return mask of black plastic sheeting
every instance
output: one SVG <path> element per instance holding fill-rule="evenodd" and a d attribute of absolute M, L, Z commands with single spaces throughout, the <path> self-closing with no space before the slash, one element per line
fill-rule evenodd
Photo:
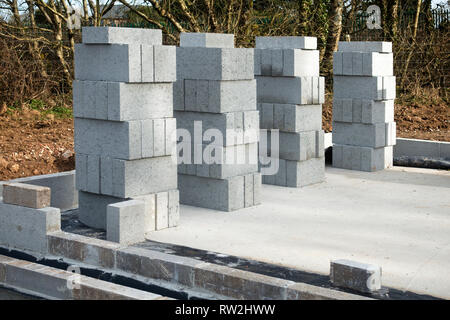
<path fill-rule="evenodd" d="M 407 157 L 406 155 L 401 157 L 394 157 L 393 161 L 394 165 L 398 166 L 411 167 L 426 168 L 433 169 L 450 170 L 450 159 L 446 158 L 441 158 L 435 159 L 427 157 L 417 156 Z"/>

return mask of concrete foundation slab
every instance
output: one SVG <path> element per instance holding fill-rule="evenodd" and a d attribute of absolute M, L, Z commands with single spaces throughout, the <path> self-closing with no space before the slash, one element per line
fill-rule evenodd
<path fill-rule="evenodd" d="M 383 285 L 403 290 L 450 299 L 450 280 L 446 275 L 450 267 L 450 222 L 448 193 L 450 189 L 450 173 L 434 170 L 395 167 L 387 170 L 369 173 L 331 168 L 326 169 L 326 182 L 299 189 L 288 189 L 281 187 L 264 185 L 262 189 L 263 203 L 259 206 L 225 214 L 207 209 L 181 206 L 181 220 L 179 228 L 166 230 L 150 235 L 151 240 L 176 244 L 288 266 L 325 275 L 329 274 L 330 259 L 346 259 L 360 261 L 381 266 L 383 270 Z"/>

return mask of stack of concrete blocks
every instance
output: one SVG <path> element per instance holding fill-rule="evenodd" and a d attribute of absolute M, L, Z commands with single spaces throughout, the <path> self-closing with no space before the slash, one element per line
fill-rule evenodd
<path fill-rule="evenodd" d="M 377 171 L 393 166 L 393 147 L 396 143 L 396 125 L 394 121 L 394 102 L 396 90 L 396 80 L 393 74 L 393 65 L 392 42 L 339 42 L 339 49 L 334 54 L 334 62 L 333 66 L 334 78 L 333 117 L 333 167 L 363 171 Z"/>
<path fill-rule="evenodd" d="M 182 33 L 180 37 L 180 45 L 177 49 L 177 81 L 174 87 L 174 105 L 178 128 L 187 133 L 190 139 L 178 133 L 178 154 L 179 158 L 178 175 L 178 187 L 180 191 L 180 202 L 184 204 L 224 211 L 231 211 L 260 204 L 261 178 L 258 168 L 259 113 L 256 109 L 256 85 L 253 74 L 253 53 L 252 49 L 234 48 L 234 34 Z M 217 139 L 214 132 L 223 138 Z M 186 152 L 190 152 L 191 157 L 186 157 Z"/>
<path fill-rule="evenodd" d="M 260 128 L 268 130 L 267 139 L 267 148 L 263 153 L 260 149 L 260 161 L 263 169 L 268 156 L 271 161 L 279 161 L 278 171 L 274 174 L 263 175 L 263 183 L 268 184 L 291 187 L 300 187 L 324 181 L 325 162 L 324 157 L 324 133 L 322 129 L 322 104 L 324 100 L 324 78 L 319 76 L 319 52 L 317 48 L 317 39 L 313 37 L 294 37 L 256 37 L 255 60 L 255 74 L 257 82 L 257 100 L 260 113 Z M 279 141 L 272 140 L 270 129 L 279 129 Z M 279 142 L 277 149 L 273 144 Z"/>
<path fill-rule="evenodd" d="M 79 220 L 88 226 L 107 230 L 108 239 L 121 242 L 143 240 L 143 234 L 177 225 L 179 217 L 179 196 L 177 188 L 176 145 L 176 121 L 173 117 L 173 83 L 176 79 L 176 51 L 174 46 L 162 46 L 162 30 L 103 27 L 83 27 L 83 43 L 75 45 L 75 79 L 73 83 L 76 166 L 76 186 L 79 191 Z M 138 223 L 125 223 L 138 219 Z"/>

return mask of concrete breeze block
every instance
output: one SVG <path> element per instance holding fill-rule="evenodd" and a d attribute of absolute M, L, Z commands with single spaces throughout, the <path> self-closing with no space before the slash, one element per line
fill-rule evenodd
<path fill-rule="evenodd" d="M 382 100 L 378 101 L 372 100 L 350 99 L 343 99 L 333 98 L 333 121 L 342 122 L 357 122 L 369 124 L 381 123 L 394 121 L 394 100 Z"/>
<path fill-rule="evenodd" d="M 201 145 L 199 150 L 203 150 L 203 163 L 199 164 L 179 164 L 179 173 L 219 179 L 223 179 L 252 173 L 258 171 L 258 146 L 256 142 L 251 144 L 246 144 L 227 146 L 227 147 L 207 145 Z M 213 160 L 216 160 L 213 164 Z"/>
<path fill-rule="evenodd" d="M 250 110 L 256 110 L 256 80 L 225 81 L 190 80 L 187 78 L 184 82 L 183 92 L 184 96 L 183 110 L 188 111 L 218 113 L 234 112 Z M 179 85 L 175 89 L 180 90 Z"/>
<path fill-rule="evenodd" d="M 79 191 L 79 198 L 78 219 L 84 224 L 93 228 L 101 229 L 106 230 L 107 226 L 107 206 L 114 203 L 122 202 L 129 199 L 125 198 L 115 197 L 93 193 Z"/>
<path fill-rule="evenodd" d="M 135 83 L 146 82 L 176 82 L 175 62 L 176 56 L 174 46 L 158 46 L 135 44 L 85 45 L 87 44 L 75 44 L 75 80 L 110 81 Z"/>
<path fill-rule="evenodd" d="M 73 96 L 74 100 L 73 107 L 74 117 L 99 119 L 103 120 L 124 121 L 160 118 L 168 118 L 173 116 L 173 83 L 132 83 L 97 81 L 81 81 L 73 80 Z"/>
<path fill-rule="evenodd" d="M 238 176 L 226 179 L 213 179 L 189 175 L 180 174 L 178 179 L 180 194 L 180 203 L 190 205 L 224 211 L 234 211 L 242 208 L 259 204 L 261 197 L 260 193 L 261 189 L 260 185 L 261 181 L 259 172 L 254 174 L 243 176 Z M 253 181 L 249 176 L 253 176 Z"/>
<path fill-rule="evenodd" d="M 51 188 L 51 201 L 50 206 L 53 207 L 58 208 L 62 211 L 73 209 L 78 207 L 78 193 L 75 187 L 75 170 L 71 171 L 63 172 L 52 174 L 40 175 L 15 179 L 8 181 L 0 182 L 0 194 L 2 191 L 2 183 L 5 184 L 11 182 L 24 183 L 28 185 L 33 185 Z"/>
<path fill-rule="evenodd" d="M 281 131 L 290 132 L 313 131 L 321 130 L 322 126 L 322 105 L 304 105 L 282 104 L 258 103 L 258 109 L 260 113 L 260 129 L 278 129 Z"/>
<path fill-rule="evenodd" d="M 317 49 L 317 37 L 288 36 L 275 36 L 277 37 L 269 36 L 262 36 L 264 37 L 257 36 L 255 39 L 255 48 L 260 49 L 304 49 L 313 50 Z"/>
<path fill-rule="evenodd" d="M 338 52 L 370 52 L 391 53 L 392 51 L 392 42 L 372 41 L 340 41 L 338 45 Z"/>
<path fill-rule="evenodd" d="M 292 77 L 313 76 L 319 76 L 319 50 L 284 49 L 255 49 L 255 75 L 272 76 L 288 76 Z"/>
<path fill-rule="evenodd" d="M 348 260 L 340 259 L 342 260 L 335 260 L 330 262 L 330 279 L 334 286 L 347 288 L 361 292 L 372 293 L 381 289 L 381 267 L 374 265 L 366 264 Z"/>
<path fill-rule="evenodd" d="M 145 226 L 144 222 L 145 216 L 145 206 L 143 201 L 135 200 L 127 200 L 127 201 L 111 204 L 107 206 L 107 225 L 106 232 L 107 240 L 126 245 L 134 244 L 145 240 Z"/>
<path fill-rule="evenodd" d="M 252 80 L 254 77 L 254 68 L 253 49 L 239 48 L 212 48 L 190 47 L 177 47 L 176 53 L 177 69 L 177 79 L 218 80 Z"/>
<path fill-rule="evenodd" d="M 393 53 L 364 52 L 341 52 L 334 52 L 333 61 L 334 75 L 371 76 L 393 76 Z"/>
<path fill-rule="evenodd" d="M 395 143 L 395 125 L 387 125 L 384 123 L 369 124 L 355 123 L 351 123 L 333 122 L 333 136 L 332 134 L 333 143 L 376 148 L 391 145 L 391 143 Z"/>
<path fill-rule="evenodd" d="M 394 76 L 365 77 L 353 76 L 333 76 L 334 88 L 334 98 L 343 99 L 352 99 L 375 100 L 388 100 L 395 99 L 396 95 L 396 80 Z"/>
<path fill-rule="evenodd" d="M 234 48 L 234 34 L 207 33 L 189 33 L 182 32 L 180 35 L 180 47 L 203 47 L 226 48 Z"/>
<path fill-rule="evenodd" d="M 257 102 L 262 103 L 299 104 L 297 105 L 308 104 L 322 104 L 324 101 L 324 77 L 273 77 L 257 76 Z"/>
<path fill-rule="evenodd" d="M 3 185 L 3 202 L 6 204 L 10 204 L 32 208 L 40 209 L 41 208 L 49 207 L 51 202 L 51 190 L 47 187 L 37 186 L 29 184 L 21 183 L 8 183 Z"/>
<path fill-rule="evenodd" d="M 279 140 L 278 144 L 279 152 L 279 158 L 287 160 L 300 161 L 307 160 L 313 158 L 321 157 L 324 149 L 317 146 L 323 146 L 324 133 L 322 129 L 318 131 L 307 131 L 291 133 L 292 132 L 279 132 Z M 268 150 L 270 157 L 275 157 L 276 155 L 272 154 L 271 136 L 271 132 L 267 132 Z"/>
<path fill-rule="evenodd" d="M 141 121 L 132 121 L 120 122 L 91 119 L 74 118 L 74 132 L 75 152 L 85 154 L 95 154 L 119 159 L 132 160 L 147 157 L 173 155 L 176 149 L 176 119 L 172 118 L 160 119 L 152 119 Z"/>
<path fill-rule="evenodd" d="M 271 159 L 271 161 L 279 161 L 279 169 L 277 173 L 273 175 L 262 175 L 262 183 L 266 184 L 297 188 L 325 181 L 325 157 L 313 158 L 303 161 L 295 161 L 280 159 Z"/>
<path fill-rule="evenodd" d="M 339 168 L 371 172 L 385 169 L 393 166 L 393 148 L 392 146 L 377 148 L 364 147 L 335 144 L 334 143 L 332 151 L 333 166 Z"/>
<path fill-rule="evenodd" d="M 162 44 L 162 30 L 158 29 L 129 28 L 117 27 L 82 27 L 82 42 L 86 44 L 137 44 L 160 45 Z"/>
<path fill-rule="evenodd" d="M 190 134 L 192 141 L 189 143 L 200 144 L 211 144 L 223 146 L 229 146 L 238 144 L 258 142 L 258 136 L 259 128 L 258 124 L 259 120 L 259 111 L 246 111 L 242 112 L 237 112 L 214 114 L 208 113 L 186 112 L 175 112 L 174 114 L 177 120 L 177 128 L 187 130 Z M 223 141 L 213 140 L 215 141 L 194 141 L 194 126 L 199 127 L 201 123 L 201 132 L 202 138 L 206 138 L 205 133 L 209 133 L 213 134 L 212 130 L 217 130 L 223 135 Z"/>
<path fill-rule="evenodd" d="M 38 209 L 24 207 L 16 205 L 6 204 L 0 201 L 0 246 L 15 248 L 21 250 L 27 250 L 44 254 L 47 253 L 47 235 L 49 232 L 60 231 L 61 220 L 60 209 L 49 207 Z"/>

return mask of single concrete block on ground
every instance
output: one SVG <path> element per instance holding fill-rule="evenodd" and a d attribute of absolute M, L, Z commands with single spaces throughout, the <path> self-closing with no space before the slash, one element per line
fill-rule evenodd
<path fill-rule="evenodd" d="M 234 48 L 234 34 L 207 33 L 189 33 L 182 32 L 180 35 L 180 47 L 202 47 L 225 48 Z"/>
<path fill-rule="evenodd" d="M 61 220 L 60 209 L 49 207 L 38 209 L 30 208 L 16 205 L 6 204 L 0 201 L 0 246 L 15 248 L 21 250 L 26 250 L 45 254 L 47 251 L 47 233 L 60 230 Z"/>
<path fill-rule="evenodd" d="M 289 36 L 275 36 L 277 37 L 269 36 L 256 36 L 255 39 L 255 48 L 260 49 L 300 49 L 315 50 L 317 47 L 317 37 Z"/>
<path fill-rule="evenodd" d="M 3 185 L 3 202 L 6 204 L 10 204 L 32 208 L 40 209 L 41 208 L 50 207 L 51 199 L 51 192 L 50 188 L 28 184 L 15 182 L 17 183 L 9 183 Z"/>
<path fill-rule="evenodd" d="M 381 289 L 381 267 L 373 265 L 342 259 L 343 260 L 335 260 L 330 262 L 330 279 L 334 286 L 347 288 L 361 292 L 372 293 Z"/>
<path fill-rule="evenodd" d="M 143 201 L 135 200 L 127 200 L 127 201 L 111 204 L 107 206 L 107 226 L 106 230 L 107 234 L 107 240 L 126 245 L 137 243 L 145 240 L 145 205 Z"/>
<path fill-rule="evenodd" d="M 73 80 L 73 99 L 74 97 L 73 109 L 74 117 L 119 121 L 125 121 L 160 118 L 169 118 L 173 116 L 173 83 L 130 83 L 118 82 Z"/>
<path fill-rule="evenodd" d="M 262 103 L 296 104 L 298 105 L 307 104 L 322 104 L 324 101 L 324 77 L 275 77 L 257 76 L 257 102 Z"/>
<path fill-rule="evenodd" d="M 162 45 L 162 30 L 158 29 L 129 28 L 120 27 L 82 27 L 82 42 L 86 44 L 137 44 L 158 45 Z"/>
<path fill-rule="evenodd" d="M 276 185 L 296 188 L 318 183 L 325 181 L 325 160 L 324 156 L 319 158 L 312 158 L 308 160 L 300 161 L 295 161 L 280 159 L 270 158 L 271 164 L 274 160 L 279 162 L 279 169 L 274 175 L 262 175 L 262 183 L 265 184 Z M 265 166 L 262 162 L 261 167 Z"/>
<path fill-rule="evenodd" d="M 218 80 L 252 80 L 254 77 L 254 70 L 253 49 L 239 48 L 212 48 L 190 47 L 178 47 L 176 51 L 177 53 L 176 59 L 177 65 L 177 79 Z"/>
<path fill-rule="evenodd" d="M 374 41 L 340 41 L 338 45 L 338 52 L 370 52 L 391 53 L 392 51 L 392 42 Z"/>
<path fill-rule="evenodd" d="M 188 175 L 180 174 L 178 178 L 178 188 L 180 192 L 180 203 L 195 206 L 224 211 L 233 211 L 257 204 L 260 199 L 260 180 L 254 177 L 253 181 L 247 177 L 247 186 L 245 176 L 238 176 L 226 179 L 214 179 Z M 253 201 L 249 200 L 251 193 Z M 254 173 L 253 176 L 261 174 L 259 173 Z M 248 195 L 246 200 L 245 194 Z"/>
<path fill-rule="evenodd" d="M 385 169 L 393 166 L 393 148 L 392 146 L 376 148 L 353 146 L 347 145 L 333 144 L 332 157 L 333 166 L 339 168 L 371 172 Z"/>

